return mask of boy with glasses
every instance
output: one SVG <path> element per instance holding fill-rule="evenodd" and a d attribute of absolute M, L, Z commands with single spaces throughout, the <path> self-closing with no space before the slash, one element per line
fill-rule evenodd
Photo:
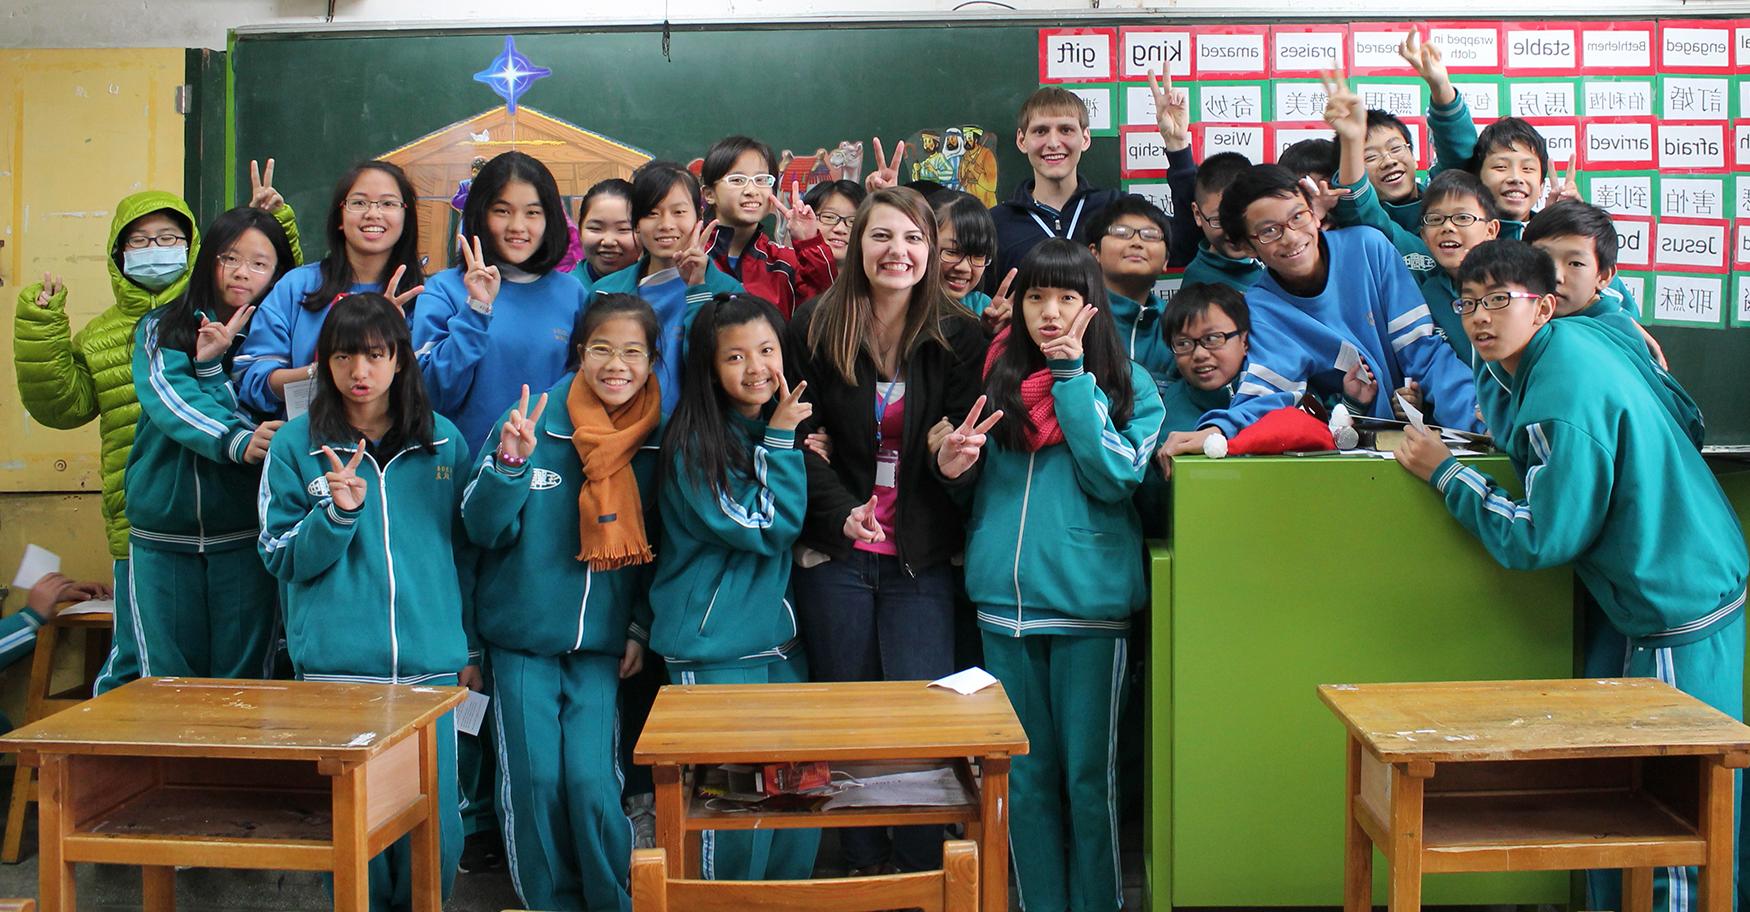
<path fill-rule="evenodd" d="M 1737 516 L 1697 449 L 1651 390 L 1649 360 L 1628 350 L 1599 320 L 1554 320 L 1558 303 L 1556 271 L 1547 254 L 1521 241 L 1497 240 L 1477 246 L 1460 268 L 1461 297 L 1453 304 L 1479 356 L 1509 390 L 1517 411 L 1494 435 L 1523 481 L 1525 496 L 1514 500 L 1489 478 L 1455 460 L 1436 434 L 1409 429 L 1395 457 L 1403 468 L 1433 485 L 1455 517 L 1507 568 L 1531 570 L 1571 564 L 1609 623 L 1608 638 L 1588 637 L 1586 664 L 1589 676 L 1656 677 L 1736 718 L 1742 717 L 1745 634 L 1743 610 L 1749 561 Z M 1655 908 L 1687 908 L 1697 880 L 1693 868 L 1655 868 Z M 1588 873 L 1589 908 L 1621 908 L 1619 871 Z"/>
<path fill-rule="evenodd" d="M 1174 359 L 1159 328 L 1164 304 L 1152 289 L 1167 262 L 1170 231 L 1168 216 L 1146 198 L 1126 193 L 1095 214 L 1086 227 L 1089 246 L 1100 266 L 1119 340 L 1128 357 L 1142 365 L 1162 388 L 1174 373 Z"/>

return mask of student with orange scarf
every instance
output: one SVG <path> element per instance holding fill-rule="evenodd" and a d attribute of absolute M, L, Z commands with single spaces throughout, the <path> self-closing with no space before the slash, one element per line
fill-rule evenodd
<path fill-rule="evenodd" d="M 498 445 L 480 456 L 462 501 L 462 519 L 472 543 L 484 549 L 477 582 L 477 629 L 486 646 L 496 708 L 500 820 L 514 886 L 526 908 L 630 911 L 628 881 L 633 832 L 622 806 L 617 701 L 619 682 L 641 670 L 648 633 L 647 591 L 653 556 L 647 510 L 655 510 L 654 481 L 661 394 L 652 370 L 659 328 L 651 305 L 629 294 L 605 294 L 579 315 L 569 342 L 567 373 L 530 408 L 528 390 L 502 420 Z"/>

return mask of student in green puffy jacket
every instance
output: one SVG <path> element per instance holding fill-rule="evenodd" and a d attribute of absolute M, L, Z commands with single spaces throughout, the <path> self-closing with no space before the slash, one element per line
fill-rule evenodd
<path fill-rule="evenodd" d="M 67 288 L 52 274 L 21 289 L 15 315 L 14 358 L 21 401 L 34 420 L 50 428 L 71 429 L 99 419 L 102 503 L 120 610 L 126 597 L 128 529 L 125 515 L 124 472 L 141 412 L 134 390 L 131 365 L 135 325 L 144 314 L 181 296 L 187 285 L 187 265 L 198 254 L 200 239 L 191 210 L 182 199 L 166 191 L 142 191 L 119 201 L 108 233 L 108 267 L 115 303 L 74 334 L 66 309 Z M 288 236 L 295 263 L 300 258 L 294 212 L 272 186 L 272 159 L 267 170 L 254 184 L 250 205 L 272 213 Z M 139 676 L 133 632 L 124 625 L 119 627 L 99 687 Z"/>

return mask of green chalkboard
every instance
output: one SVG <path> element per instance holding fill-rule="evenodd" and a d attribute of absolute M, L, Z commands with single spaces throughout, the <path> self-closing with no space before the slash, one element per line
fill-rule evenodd
<path fill-rule="evenodd" d="M 871 136 L 890 143 L 923 130 L 973 123 L 987 129 L 999 164 L 998 196 L 1005 199 L 1029 172 L 1013 143 L 1014 117 L 1021 102 L 1039 83 L 1038 29 L 1090 23 L 1039 19 L 973 19 L 909 24 L 877 23 L 692 26 L 665 33 L 659 27 L 517 32 L 518 51 L 553 72 L 522 95 L 521 104 L 658 157 L 688 161 L 726 134 L 745 132 L 804 156 L 847 140 L 864 142 L 864 172 L 875 167 Z M 202 213 L 216 212 L 217 188 L 229 186 L 232 200 L 247 192 L 249 158 L 277 158 L 276 184 L 298 211 L 307 257 L 323 254 L 322 219 L 333 179 L 359 160 L 385 153 L 502 104 L 489 88 L 472 79 L 504 49 L 505 31 L 395 31 L 322 34 L 236 33 L 225 62 L 230 68 L 229 111 L 213 109 L 217 85 L 208 68 L 192 80 L 202 88 L 189 186 Z M 1750 357 L 1750 327 L 1704 330 L 1655 326 L 1675 372 L 1707 412 L 1710 445 L 1750 445 L 1750 397 L 1740 392 Z M 1082 175 L 1100 186 L 1118 186 L 1118 139 L 1098 137 L 1083 160 Z M 1159 16 L 1127 22 L 1101 15 L 1098 26 L 1173 24 Z M 229 126 L 226 154 L 217 155 L 213 121 Z"/>

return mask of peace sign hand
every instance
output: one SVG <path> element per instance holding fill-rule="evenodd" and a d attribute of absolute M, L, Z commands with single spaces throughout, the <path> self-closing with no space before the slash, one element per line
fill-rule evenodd
<path fill-rule="evenodd" d="M 1567 174 L 1563 177 L 1560 170 L 1555 170 L 1551 177 L 1545 181 L 1548 194 L 1547 205 L 1566 200 L 1584 201 L 1577 183 L 1578 172 L 1575 166 L 1575 155 L 1571 153 L 1566 166 Z"/>
<path fill-rule="evenodd" d="M 1012 314 L 1011 286 L 1018 273 L 1018 268 L 1011 268 L 999 285 L 996 294 L 981 313 L 982 320 L 989 331 L 994 332 L 1010 321 Z"/>
<path fill-rule="evenodd" d="M 820 236 L 820 227 L 818 219 L 812 207 L 803 202 L 799 182 L 793 182 L 790 191 L 790 202 L 788 207 L 779 193 L 769 191 L 774 207 L 785 219 L 789 237 L 793 243 L 807 240 Z"/>
<path fill-rule="evenodd" d="M 1451 82 L 1447 68 L 1443 61 L 1443 55 L 1438 45 L 1423 40 L 1417 27 L 1412 27 L 1397 51 L 1432 89 L 1432 100 L 1437 104 L 1449 104 L 1456 96 L 1456 91 Z"/>
<path fill-rule="evenodd" d="M 517 407 L 511 410 L 501 430 L 498 453 L 519 460 L 526 460 L 534 451 L 537 441 L 536 430 L 548 400 L 548 394 L 543 392 L 537 401 L 533 411 L 529 411 L 529 387 L 525 383 L 521 389 L 521 395 Z"/>
<path fill-rule="evenodd" d="M 1150 89 L 1154 99 L 1158 129 L 1168 151 L 1178 151 L 1189 147 L 1191 140 L 1189 125 L 1189 106 L 1187 90 L 1174 87 L 1170 73 L 1158 74 L 1152 70 L 1148 75 Z"/>
<path fill-rule="evenodd" d="M 880 138 L 876 136 L 873 140 L 875 151 L 875 160 L 878 168 L 865 178 L 865 188 L 871 192 L 900 184 L 899 169 L 906 145 L 902 140 L 896 147 L 891 160 L 886 159 Z"/>
<path fill-rule="evenodd" d="M 36 306 L 44 308 L 49 307 L 52 299 L 63 291 L 64 287 L 62 279 L 57 275 L 45 272 L 41 290 L 36 299 Z"/>
<path fill-rule="evenodd" d="M 1327 97 L 1324 118 L 1337 134 L 1340 140 L 1364 143 L 1367 131 L 1366 117 L 1367 109 L 1360 96 L 1351 89 L 1343 73 L 1336 71 L 1328 71 L 1321 74 L 1321 82 Z"/>
<path fill-rule="evenodd" d="M 675 259 L 674 265 L 687 286 L 692 287 L 704 284 L 710 259 L 709 248 L 717 232 L 719 222 L 714 219 L 708 223 L 696 223 L 691 233 L 688 245 Z"/>
<path fill-rule="evenodd" d="M 980 422 L 979 418 L 987 402 L 986 396 L 980 396 L 974 403 L 965 420 L 948 433 L 936 450 L 938 469 L 945 478 L 954 479 L 961 476 L 975 464 L 987 439 L 987 434 L 1003 416 L 1003 411 L 999 409 Z"/>
<path fill-rule="evenodd" d="M 1098 311 L 1096 307 L 1085 303 L 1073 318 L 1067 330 L 1060 335 L 1050 339 L 1040 346 L 1041 353 L 1048 360 L 1080 360 L 1083 356 L 1083 337 L 1088 326 Z"/>
<path fill-rule="evenodd" d="M 794 431 L 799 424 L 811 416 L 813 408 L 812 404 L 802 401 L 801 397 L 808 384 L 804 380 L 791 389 L 781 373 L 777 375 L 780 393 L 779 403 L 767 426 L 780 430 Z"/>
<path fill-rule="evenodd" d="M 265 170 L 260 169 L 256 160 L 251 160 L 251 193 L 249 206 L 272 214 L 287 205 L 280 193 L 272 186 L 275 163 L 271 157 L 266 164 Z"/>
<path fill-rule="evenodd" d="M 872 495 L 869 500 L 855 508 L 848 514 L 842 530 L 845 537 L 857 542 L 872 543 L 882 542 L 886 538 L 884 530 L 875 515 L 876 498 Z"/>
<path fill-rule="evenodd" d="M 1334 188 L 1326 181 L 1314 181 L 1310 175 L 1299 180 L 1299 185 L 1306 197 L 1315 219 L 1321 222 L 1336 208 L 1337 204 L 1348 196 L 1348 192 L 1341 188 Z"/>
<path fill-rule="evenodd" d="M 463 260 L 463 282 L 471 300 L 489 307 L 494 302 L 501 284 L 501 277 L 498 267 L 486 264 L 481 239 L 477 236 L 470 240 L 458 232 L 457 239 Z"/>
<path fill-rule="evenodd" d="M 256 308 L 252 306 L 241 307 L 224 323 L 209 321 L 203 313 L 200 318 L 200 324 L 197 330 L 194 357 L 197 362 L 217 360 L 225 355 L 236 335 L 248 322 Z"/>
<path fill-rule="evenodd" d="M 406 269 L 404 264 L 397 267 L 385 288 L 386 296 L 405 316 L 415 298 L 424 291 L 424 285 L 420 284 L 401 292 L 396 291 L 400 284 Z"/>
<path fill-rule="evenodd" d="M 361 438 L 350 461 L 344 464 L 330 447 L 324 445 L 321 450 L 331 464 L 331 470 L 324 474 L 334 505 L 342 510 L 351 511 L 358 510 L 362 505 L 368 489 L 365 480 L 356 476 L 356 470 L 365 453 L 366 441 Z"/>

